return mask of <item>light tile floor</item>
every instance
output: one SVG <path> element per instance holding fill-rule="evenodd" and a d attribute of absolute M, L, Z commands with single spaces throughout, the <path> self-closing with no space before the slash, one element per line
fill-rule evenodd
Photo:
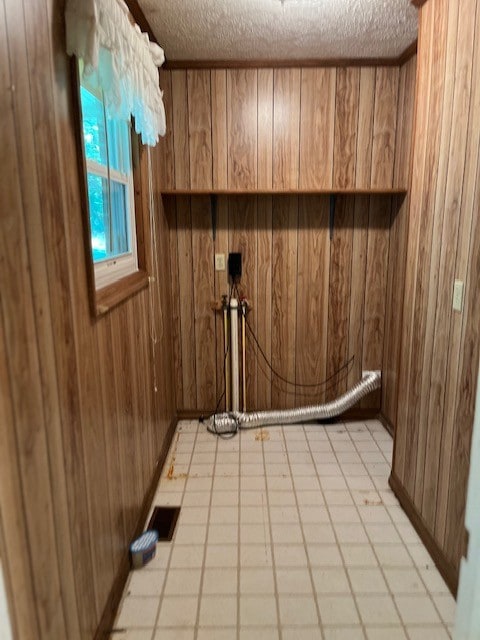
<path fill-rule="evenodd" d="M 377 420 L 329 425 L 286 426 L 245 431 L 231 439 L 218 439 L 196 421 L 180 421 L 153 505 L 181 505 L 181 512 L 173 542 L 158 544 L 156 558 L 144 568 L 131 573 L 111 638 L 115 640 L 306 640 L 322 638 L 326 640 L 442 640 L 450 637 L 456 603 L 387 483 L 392 452 L 392 439 Z"/>

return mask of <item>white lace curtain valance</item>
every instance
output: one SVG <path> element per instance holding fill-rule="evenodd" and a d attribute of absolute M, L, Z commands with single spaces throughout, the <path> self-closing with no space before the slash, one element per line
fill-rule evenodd
<path fill-rule="evenodd" d="M 165 135 L 165 112 L 159 82 L 158 67 L 164 63 L 164 52 L 159 46 L 149 41 L 147 34 L 141 32 L 138 25 L 131 25 L 128 8 L 122 0 L 66 0 L 66 27 L 67 53 L 83 60 L 85 76 L 94 78 L 94 83 L 102 88 L 107 112 L 117 117 L 128 118 L 133 114 L 136 132 L 141 134 L 142 142 L 154 147 L 159 137 Z"/>

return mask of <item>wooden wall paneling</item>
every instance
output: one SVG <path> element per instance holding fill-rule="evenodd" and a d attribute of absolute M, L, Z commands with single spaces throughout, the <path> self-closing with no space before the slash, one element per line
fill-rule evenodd
<path fill-rule="evenodd" d="M 374 118 L 373 131 L 371 188 L 383 187 L 393 187 L 393 181 L 396 135 L 399 69 L 396 67 L 377 67 L 376 72 Z"/>
<path fill-rule="evenodd" d="M 335 119 L 334 148 L 333 188 L 352 188 L 355 184 L 358 119 L 360 69 L 352 67 L 337 69 L 336 80 L 336 96 Z"/>
<path fill-rule="evenodd" d="M 137 473 L 137 467 L 138 455 L 132 421 L 132 381 L 129 373 L 131 369 L 127 319 L 125 312 L 113 314 L 111 323 L 114 360 L 114 370 L 116 401 L 118 409 L 118 421 L 121 455 L 120 459 L 121 475 L 124 499 L 124 512 L 126 536 L 128 541 L 135 527 L 136 503 L 136 497 L 139 492 Z"/>
<path fill-rule="evenodd" d="M 273 189 L 293 190 L 298 188 L 299 160 L 300 133 L 299 129 L 300 123 L 300 69 L 274 69 L 274 119 L 273 142 Z"/>
<path fill-rule="evenodd" d="M 215 317 L 211 305 L 215 297 L 214 274 L 212 226 L 211 211 L 211 200 L 209 196 L 198 196 L 191 199 L 192 226 L 192 242 L 195 333 L 195 349 L 187 356 L 193 358 L 195 353 L 197 375 L 202 376 L 196 379 L 205 383 L 196 385 L 197 401 L 197 408 L 201 410 L 214 410 L 216 405 L 216 362 Z"/>
<path fill-rule="evenodd" d="M 190 189 L 212 189 L 212 125 L 211 92 L 210 72 L 206 70 L 187 70 L 188 103 L 189 150 L 190 172 Z"/>
<path fill-rule="evenodd" d="M 148 486 L 148 482 L 151 470 L 146 468 L 147 464 L 148 453 L 143 451 L 143 442 L 152 442 L 151 434 L 148 433 L 147 426 L 145 422 L 145 400 L 148 395 L 149 383 L 143 379 L 141 355 L 144 338 L 144 330 L 148 331 L 148 315 L 144 316 L 140 311 L 140 302 L 144 291 L 131 298 L 130 304 L 126 307 L 128 327 L 128 336 L 125 348 L 130 348 L 131 358 L 132 400 L 132 420 L 135 436 L 137 456 L 138 491 L 137 498 L 139 506 Z"/>
<path fill-rule="evenodd" d="M 458 454 L 463 459 L 467 459 L 470 445 L 468 431 L 457 424 L 455 418 L 456 406 L 460 400 L 463 406 L 472 407 L 474 376 L 467 383 L 465 398 L 463 389 L 460 385 L 461 377 L 461 350 L 466 338 L 471 333 L 465 333 L 466 318 L 470 316 L 471 311 L 468 305 L 472 304 L 475 318 L 475 303 L 467 298 L 463 314 L 452 312 L 450 332 L 450 360 L 447 372 L 446 392 L 444 416 L 445 429 L 443 433 L 440 454 L 440 468 L 451 468 L 450 474 L 439 474 L 439 482 L 435 526 L 435 533 L 441 544 L 445 541 L 444 533 L 448 510 L 447 495 L 451 489 L 451 474 L 456 472 L 451 466 L 457 429 L 463 431 L 460 441 L 461 445 Z M 474 218 L 479 210 L 480 184 L 479 174 L 480 170 L 479 154 L 480 136 L 480 88 L 476 82 L 472 82 L 472 90 L 470 101 L 464 180 L 460 208 L 463 213 L 459 220 L 459 229 L 456 253 L 455 277 L 465 282 L 468 291 L 468 281 L 475 272 L 475 246 L 472 246 L 471 238 L 479 237 L 471 234 L 476 230 Z M 460 473 L 463 478 L 456 485 L 458 492 L 453 503 L 460 505 L 465 503 L 467 480 L 467 464 L 464 472 Z M 472 80 L 478 77 L 480 61 L 479 47 L 474 47 L 472 53 Z M 476 30 L 480 24 L 480 10 L 477 3 L 476 12 Z M 473 421 L 473 412 L 461 423 L 471 425 Z M 475 369 L 476 365 L 474 356 L 473 361 L 467 364 L 467 369 Z M 458 562 L 459 558 L 449 547 L 447 552 Z M 472 353 L 476 352 L 478 343 L 474 342 Z M 473 335 L 477 334 L 477 327 L 473 327 Z M 464 505 L 457 510 L 463 511 Z"/>
<path fill-rule="evenodd" d="M 428 143 L 425 161 L 421 205 L 423 214 L 419 222 L 420 226 L 419 235 L 421 239 L 418 249 L 417 263 L 421 281 L 417 287 L 415 299 L 416 321 L 412 333 L 414 359 L 411 364 L 412 380 L 420 380 L 422 384 L 412 385 L 410 392 L 409 420 L 417 425 L 416 464 L 412 472 L 412 481 L 414 502 L 417 508 L 421 511 L 423 498 L 424 472 L 429 400 L 428 395 L 422 392 L 430 383 L 432 372 L 432 365 L 434 342 L 433 328 L 436 314 L 437 281 L 441 247 L 440 237 L 444 214 L 443 204 L 444 192 L 441 186 L 446 176 L 447 163 L 442 160 L 441 148 L 447 143 L 450 135 L 452 114 L 451 105 L 444 104 L 443 97 L 446 54 L 445 47 L 446 26 L 443 11 L 437 11 L 432 18 L 432 57 L 436 62 L 430 77 L 429 114 L 427 125 L 427 137 Z"/>
<path fill-rule="evenodd" d="M 299 196 L 298 249 L 298 265 L 296 277 L 297 295 L 296 312 L 295 381 L 305 384 L 313 384 L 324 381 L 326 377 L 328 313 L 330 242 L 328 229 L 329 211 L 329 199 L 325 196 Z M 325 384 L 314 388 L 308 387 L 296 389 L 296 406 L 325 401 Z"/>
<path fill-rule="evenodd" d="M 0 449 L 0 496 L 1 512 L 0 551 L 12 630 L 16 637 L 28 640 L 37 640 L 40 636 L 39 622 L 35 605 L 34 583 L 30 565 L 25 549 L 28 549 L 27 529 L 24 508 L 20 472 L 17 463 L 17 449 L 15 439 L 15 422 L 12 392 L 6 352 L 6 339 L 2 309 L 0 315 L 0 384 L 2 391 L 0 398 L 0 434 L 2 445 Z M 0 176 L 1 194 L 7 194 Z M 2 64 L 0 60 L 0 79 L 4 79 Z M 3 123 L 7 124 L 9 119 L 3 117 Z M 0 105 L 4 101 L 0 95 Z M 0 132 L 3 133 L 0 123 Z M 3 177 L 7 178 L 6 171 Z"/>
<path fill-rule="evenodd" d="M 296 297 L 297 293 L 296 280 L 297 259 L 298 197 L 294 196 L 273 196 L 272 231 L 272 317 L 271 321 L 272 361 L 273 368 L 288 380 L 295 381 Z M 282 382 L 274 375 L 272 381 L 272 405 L 277 408 L 293 407 L 295 402 L 295 391 L 293 387 Z"/>
<path fill-rule="evenodd" d="M 354 196 L 353 222 L 352 271 L 349 320 L 348 355 L 347 359 L 355 358 L 348 371 L 347 384 L 349 388 L 360 380 L 362 376 L 364 350 L 363 350 L 365 311 L 367 304 L 365 293 L 367 276 L 367 247 L 371 232 L 369 222 L 370 196 Z"/>
<path fill-rule="evenodd" d="M 443 489 L 448 485 L 448 499 L 446 504 L 445 533 L 439 528 L 443 523 L 443 516 L 436 520 L 436 534 L 443 542 L 447 557 L 458 567 L 466 549 L 465 538 L 463 529 L 470 458 L 472 427 L 475 408 L 475 388 L 478 372 L 480 336 L 479 329 L 480 307 L 478 293 L 478 283 L 480 275 L 480 228 L 478 212 L 480 207 L 480 159 L 477 155 L 477 167 L 472 211 L 478 213 L 472 217 L 471 238 L 468 260 L 469 273 L 466 284 L 462 340 L 457 382 L 453 436 L 451 442 L 444 436 L 441 464 L 449 464 L 449 474 L 442 474 L 438 495 L 437 513 L 442 513 Z M 474 132 L 472 142 L 477 139 L 476 148 L 478 153 L 478 118 L 472 121 Z M 443 453 L 451 445 L 450 461 Z M 477 6 L 477 28 L 479 15 Z M 478 62 L 478 50 L 475 56 Z M 471 150 L 476 149 L 472 143 Z M 478 100 L 475 107 L 478 109 Z"/>
<path fill-rule="evenodd" d="M 9 2 L 6 17 L 10 33 L 20 32 L 23 36 L 15 40 L 15 50 L 10 59 L 14 76 L 15 92 L 11 94 L 15 101 L 16 107 L 21 109 L 23 115 L 21 124 L 16 120 L 15 134 L 21 161 L 21 170 L 19 174 L 26 225 L 31 231 L 29 242 L 30 261 L 36 267 L 31 271 L 33 300 L 37 327 L 39 356 L 42 367 L 42 391 L 45 416 L 45 428 L 52 461 L 51 470 L 52 482 L 56 488 L 56 498 L 53 504 L 59 554 L 63 559 L 60 577 L 64 597 L 65 615 L 69 635 L 74 639 L 79 636 L 70 529 L 64 516 L 67 510 L 68 501 L 64 478 L 64 466 L 61 417 L 57 389 L 48 384 L 48 379 L 55 379 L 57 374 L 54 352 L 54 337 L 49 302 L 49 293 L 45 251 L 42 227 L 44 220 L 40 198 L 38 192 L 37 166 L 35 160 L 35 140 L 32 110 L 23 107 L 29 104 L 31 87 L 28 75 L 29 63 L 26 47 L 24 17 L 22 7 Z M 44 137 L 45 127 L 39 129 L 39 139 Z M 40 178 L 44 168 L 40 166 Z M 46 201 L 52 205 L 52 197 Z M 45 89 L 48 84 L 45 78 Z"/>
<path fill-rule="evenodd" d="M 226 196 L 218 196 L 217 201 L 217 218 L 216 235 L 214 243 L 214 253 L 224 253 L 226 262 L 226 267 L 224 271 L 215 271 L 215 300 L 220 301 L 223 295 L 228 295 L 230 290 L 227 261 L 230 250 L 229 245 L 229 198 Z M 224 327 L 223 312 L 217 312 L 215 316 L 216 350 L 216 361 L 217 383 L 216 393 L 217 401 L 225 391 L 225 371 L 226 363 L 224 345 Z M 222 411 L 225 406 L 225 399 L 223 399 L 219 408 Z"/>
<path fill-rule="evenodd" d="M 391 227 L 389 232 L 390 240 L 387 285 L 385 305 L 386 312 L 385 327 L 385 336 L 383 352 L 382 379 L 382 393 L 381 412 L 395 432 L 397 423 L 396 416 L 399 388 L 399 370 L 401 351 L 401 329 L 403 313 L 403 300 L 399 293 L 404 291 L 407 247 L 409 201 L 408 196 L 392 196 L 392 203 Z"/>
<path fill-rule="evenodd" d="M 41 605 L 37 609 L 40 639 L 67 633 L 63 606 L 58 606 L 61 595 L 49 464 L 41 383 L 41 365 L 38 352 L 34 311 L 31 295 L 30 264 L 18 173 L 20 166 L 16 148 L 12 107 L 9 100 L 1 100 L 6 110 L 2 113 L 7 124 L 1 129 L 4 135 L 0 158 L 3 163 L 2 198 L 7 206 L 3 207 L 0 252 L 2 259 L 1 287 L 2 293 L 1 302 L 10 379 L 16 383 L 11 386 L 15 418 L 16 460 L 20 470 L 23 502 L 28 498 L 28 508 L 25 513 L 28 542 L 27 550 L 32 569 L 33 586 L 36 599 L 40 599 Z M 0 62 L 2 78 L 7 80 L 7 86 L 11 87 L 13 83 L 9 72 Z M 6 62 L 8 57 L 1 57 Z"/>
<path fill-rule="evenodd" d="M 387 284 L 387 272 L 384 265 L 388 264 L 389 244 L 389 233 L 391 213 L 391 197 L 371 195 L 370 198 L 365 283 L 365 299 L 362 365 L 368 370 L 381 370 L 383 353 L 385 322 L 385 303 Z M 381 390 L 377 390 L 362 401 L 362 407 L 369 408 L 380 408 L 381 398 Z"/>
<path fill-rule="evenodd" d="M 371 183 L 372 161 L 373 132 L 375 101 L 376 67 L 362 67 L 360 70 L 360 78 L 358 102 L 358 125 L 356 155 L 356 165 L 355 184 L 357 188 L 370 188 Z"/>
<path fill-rule="evenodd" d="M 413 137 L 413 123 L 415 108 L 415 81 L 417 62 L 417 56 L 414 56 L 400 68 L 399 79 L 398 106 L 397 117 L 395 149 L 394 188 L 406 188 L 409 183 L 409 179 L 411 163 L 411 153 Z"/>
<path fill-rule="evenodd" d="M 103 356 L 100 360 L 100 377 L 102 388 L 102 402 L 104 414 L 104 423 L 106 427 L 106 440 L 108 444 L 106 448 L 106 465 L 107 475 L 109 479 L 108 486 L 112 523 L 112 538 L 110 542 L 113 559 L 113 566 L 117 567 L 121 561 L 125 551 L 125 546 L 128 541 L 123 507 L 125 503 L 124 488 L 122 480 L 121 455 L 121 448 L 116 401 L 114 358 L 112 335 L 111 317 L 108 313 L 98 325 L 98 335 L 99 351 Z"/>
<path fill-rule="evenodd" d="M 227 69 L 227 119 L 228 141 L 228 188 L 233 190 L 238 189 L 257 189 L 257 107 L 258 103 L 257 90 L 257 71 L 253 69 Z"/>
<path fill-rule="evenodd" d="M 166 132 L 165 136 L 160 138 L 157 148 L 159 155 L 159 174 L 158 178 L 162 189 L 170 190 L 175 188 L 175 170 L 174 163 L 175 159 L 174 146 L 173 102 L 172 89 L 172 72 L 159 69 L 159 75 L 160 87 L 163 92 L 163 101 L 165 109 L 166 125 Z"/>
<path fill-rule="evenodd" d="M 192 243 L 192 221 L 190 205 L 190 197 L 177 197 L 176 203 L 177 207 L 178 260 L 179 270 L 179 285 L 178 294 L 180 302 L 180 313 L 181 325 L 180 329 L 181 345 L 181 361 L 183 380 L 183 407 L 187 409 L 197 409 L 196 374 L 196 361 L 195 355 L 196 332 L 193 279 L 192 275 L 194 267 Z"/>
<path fill-rule="evenodd" d="M 224 190 L 228 188 L 228 157 L 227 134 L 227 71 L 224 69 L 211 69 L 212 117 L 212 151 L 213 173 L 212 181 L 214 189 Z"/>
<path fill-rule="evenodd" d="M 242 253 L 242 276 L 239 288 L 241 294 L 246 296 L 254 305 L 253 311 L 248 314 L 247 321 L 257 335 L 257 317 L 262 312 L 257 305 L 257 282 L 256 278 L 257 266 L 257 198 L 253 196 L 238 196 L 229 199 L 229 251 Z M 246 332 L 246 396 L 247 408 L 257 407 L 257 355 L 253 339 L 247 327 Z M 243 402 L 242 390 L 240 394 Z"/>
<path fill-rule="evenodd" d="M 327 377 L 331 376 L 349 359 L 348 348 L 348 342 L 352 264 L 353 228 L 353 209 L 354 199 L 348 196 L 339 196 L 336 201 L 335 224 L 333 238 L 330 243 L 330 263 L 328 317 Z M 326 401 L 332 400 L 347 389 L 347 377 L 344 370 L 329 383 L 326 388 Z"/>
<path fill-rule="evenodd" d="M 175 385 L 173 348 L 174 348 L 171 312 L 173 304 L 173 298 L 171 291 L 170 255 L 172 248 L 169 235 L 169 222 L 163 206 L 163 201 L 159 196 L 155 201 L 155 214 L 153 219 L 155 223 L 156 231 L 157 259 L 154 272 L 155 278 L 152 303 L 153 322 L 157 331 L 156 343 L 151 349 L 150 365 L 153 370 L 153 382 L 155 386 L 151 387 L 153 394 L 153 412 L 151 416 L 153 430 L 157 437 L 157 447 L 154 457 L 156 467 L 160 456 L 168 444 L 167 438 L 172 426 L 172 421 L 176 415 L 177 401 L 177 391 Z M 178 287 L 176 291 L 178 296 Z"/>
<path fill-rule="evenodd" d="M 177 229 L 177 197 L 169 196 L 163 196 L 162 203 L 168 225 L 169 249 L 170 260 L 169 264 L 171 281 L 171 292 L 172 346 L 174 358 L 174 384 L 177 402 L 177 406 L 183 406 L 184 399 L 183 380 L 182 342 L 181 319 L 182 315 L 180 305 L 181 301 L 179 277 L 179 233 Z"/>
<path fill-rule="evenodd" d="M 393 461 L 393 470 L 401 482 L 412 481 L 414 475 L 413 468 L 406 472 L 405 464 L 416 465 L 416 445 L 417 441 L 414 426 L 409 423 L 407 417 L 409 404 L 410 372 L 412 353 L 412 335 L 415 325 L 415 308 L 414 303 L 417 280 L 417 256 L 420 239 L 418 234 L 421 217 L 421 199 L 423 191 L 423 171 L 427 150 L 427 138 L 426 133 L 428 120 L 430 63 L 431 49 L 430 45 L 431 39 L 420 27 L 419 44 L 422 48 L 423 55 L 418 60 L 416 96 L 423 96 L 422 100 L 417 101 L 414 136 L 415 172 L 412 167 L 412 175 L 410 199 L 410 205 L 408 213 L 409 223 L 406 265 L 405 287 L 401 333 L 402 337 L 402 353 L 399 371 L 397 424 L 401 425 L 395 438 L 395 453 Z M 427 5 L 425 11 L 431 10 L 431 6 Z M 420 20 L 425 15 L 422 11 Z"/>
<path fill-rule="evenodd" d="M 329 189 L 332 185 L 334 129 L 335 115 L 335 100 L 336 68 L 301 69 L 301 95 L 299 185 L 299 189 Z"/>
<path fill-rule="evenodd" d="M 271 319 L 272 315 L 272 196 L 261 195 L 257 197 L 257 277 L 255 306 L 257 339 L 267 359 L 271 363 L 272 353 Z M 271 407 L 272 381 L 271 370 L 257 349 L 257 409 L 266 409 Z"/>
<path fill-rule="evenodd" d="M 438 280 L 437 308 L 434 328 L 435 336 L 434 342 L 431 385 L 425 468 L 424 492 L 422 514 L 430 523 L 435 517 L 438 478 L 437 463 L 440 453 L 441 433 L 432 427 L 442 421 L 445 403 L 444 389 L 450 354 L 450 321 L 452 310 L 452 285 L 455 275 L 455 250 L 459 229 L 459 216 L 463 213 L 460 208 L 462 195 L 468 127 L 469 103 L 472 79 L 472 53 L 474 45 L 475 25 L 474 20 L 459 20 L 459 28 L 456 34 L 449 31 L 448 38 L 455 39 L 457 49 L 455 75 L 446 79 L 448 90 L 448 82 L 454 82 L 454 97 L 452 119 L 454 130 L 451 136 L 448 151 L 449 162 L 446 183 L 442 237 L 442 246 L 439 265 Z M 472 1 L 469 5 L 471 16 L 475 10 L 476 2 Z"/>
<path fill-rule="evenodd" d="M 185 70 L 171 71 L 171 86 L 173 106 L 172 113 L 174 158 L 175 184 L 176 189 L 191 189 L 190 170 L 189 114 L 188 109 L 187 74 Z"/>
<path fill-rule="evenodd" d="M 258 104 L 257 119 L 257 189 L 272 190 L 273 182 L 273 80 L 274 74 L 273 69 L 257 69 L 257 80 L 258 84 L 257 91 Z"/>

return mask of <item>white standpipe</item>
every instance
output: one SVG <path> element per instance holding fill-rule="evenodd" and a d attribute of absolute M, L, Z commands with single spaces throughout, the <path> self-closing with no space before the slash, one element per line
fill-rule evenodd
<path fill-rule="evenodd" d="M 231 298 L 230 303 L 230 320 L 231 338 L 230 342 L 231 362 L 231 403 L 232 411 L 239 411 L 239 363 L 238 340 L 238 302 L 236 298 Z"/>

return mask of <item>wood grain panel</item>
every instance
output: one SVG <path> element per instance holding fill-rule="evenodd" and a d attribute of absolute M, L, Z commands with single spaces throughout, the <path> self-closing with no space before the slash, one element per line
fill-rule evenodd
<path fill-rule="evenodd" d="M 272 321 L 271 325 L 272 343 L 272 364 L 274 369 L 287 380 L 295 382 L 295 362 L 296 358 L 295 347 L 296 325 L 296 287 L 295 276 L 297 265 L 298 205 L 298 198 L 294 196 L 273 197 L 272 240 Z M 287 385 L 274 376 L 272 380 L 272 404 L 278 408 L 293 407 L 295 402 L 295 390 L 291 385 Z"/>
<path fill-rule="evenodd" d="M 362 346 L 363 350 L 362 362 L 367 370 L 381 370 L 384 342 L 385 316 L 385 304 L 387 281 L 387 273 L 384 262 L 388 263 L 389 245 L 390 212 L 391 201 L 377 196 L 370 196 L 367 255 L 366 259 L 364 329 Z M 381 391 L 377 390 L 362 401 L 362 406 L 368 408 L 377 406 L 380 402 Z"/>
<path fill-rule="evenodd" d="M 228 69 L 227 74 L 227 117 L 228 139 L 228 188 L 233 190 L 238 189 L 248 190 L 257 188 L 257 75 L 256 70 Z"/>
<path fill-rule="evenodd" d="M 332 184 L 335 106 L 336 69 L 301 69 L 301 104 L 300 127 L 300 150 L 299 185 L 300 189 L 309 188 L 329 188 Z"/>
<path fill-rule="evenodd" d="M 327 378 L 331 377 L 348 361 L 349 331 L 350 299 L 352 268 L 353 226 L 354 199 L 342 196 L 337 198 L 335 214 L 335 227 L 330 245 L 328 322 L 327 367 Z M 326 388 L 326 400 L 330 401 L 346 390 L 346 377 L 345 370 L 339 375 L 334 377 Z"/>
<path fill-rule="evenodd" d="M 163 101 L 165 109 L 166 127 L 166 133 L 164 137 L 159 140 L 159 178 L 165 189 L 175 189 L 175 166 L 174 133 L 173 110 L 172 83 L 172 74 L 164 71 L 160 70 L 159 74 L 160 82 L 160 87 L 163 92 Z"/>
<path fill-rule="evenodd" d="M 353 365 L 349 368 L 347 382 L 349 387 L 357 382 L 361 378 L 364 365 L 363 354 L 365 353 L 363 347 L 365 327 L 365 314 L 367 302 L 366 297 L 367 267 L 367 248 L 370 237 L 369 230 L 369 219 L 370 197 L 366 196 L 359 196 L 355 198 L 353 216 L 353 222 L 354 230 L 352 250 L 352 272 L 349 322 L 350 326 L 348 346 L 348 358 L 354 358 Z"/>
<path fill-rule="evenodd" d="M 477 228 L 479 188 L 478 146 L 480 133 L 478 89 L 473 79 L 478 73 L 478 38 L 480 23 L 479 2 L 472 0 L 460 11 L 458 5 L 440 0 L 421 7 L 419 36 L 416 116 L 414 124 L 411 187 L 406 235 L 407 254 L 402 332 L 402 356 L 398 371 L 398 406 L 395 419 L 396 434 L 394 454 L 394 469 L 401 488 L 416 510 L 414 515 L 431 537 L 441 567 L 449 567 L 449 584 L 455 592 L 461 556 L 465 549 L 464 514 L 474 402 L 473 397 L 478 368 L 480 309 L 474 300 L 470 283 L 478 278 L 479 237 Z M 452 311 L 452 290 L 455 277 L 467 282 L 466 297 L 462 314 Z M 405 105 L 408 92 L 400 85 Z"/>
<path fill-rule="evenodd" d="M 330 243 L 328 233 L 328 222 L 329 214 L 328 199 L 322 196 L 315 197 L 301 196 L 299 200 L 298 249 L 296 323 L 296 356 L 295 361 L 296 373 L 295 378 L 298 383 L 313 384 L 326 380 L 328 314 L 329 267 L 330 255 Z M 323 402 L 325 398 L 325 384 L 315 388 L 296 388 L 296 406 L 307 403 Z"/>
<path fill-rule="evenodd" d="M 371 183 L 372 163 L 373 130 L 375 102 L 375 90 L 376 68 L 372 67 L 360 68 L 359 108 L 358 119 L 357 147 L 356 152 L 357 157 L 356 166 L 355 185 L 358 187 L 370 187 Z M 377 157 L 377 162 L 382 160 Z M 397 115 L 393 113 L 394 118 Z"/>
<path fill-rule="evenodd" d="M 300 69 L 274 69 L 274 102 L 273 125 L 273 189 L 294 190 L 298 188 L 299 156 L 300 134 L 299 130 L 300 118 Z"/>
<path fill-rule="evenodd" d="M 195 353 L 197 375 L 205 376 L 205 384 L 201 386 L 196 385 L 196 405 L 213 409 L 216 405 L 215 317 L 210 305 L 215 294 L 214 276 L 212 266 L 213 245 L 211 219 L 211 205 L 209 196 L 192 199 L 191 205 L 192 223 L 192 245 L 195 339 L 195 351 L 191 353 L 190 358 Z"/>
<path fill-rule="evenodd" d="M 225 254 L 226 260 L 230 250 L 229 245 L 229 202 L 228 198 L 224 196 L 219 196 L 216 201 L 216 233 L 214 243 L 214 249 L 215 253 Z M 215 313 L 216 349 L 216 357 L 217 389 L 216 393 L 217 401 L 224 394 L 226 394 L 225 373 L 225 369 L 227 366 L 228 354 L 225 359 L 224 324 L 223 313 Z M 215 300 L 220 301 L 223 295 L 228 295 L 230 288 L 227 265 L 224 271 L 215 271 Z M 225 398 L 221 403 L 220 407 L 225 408 Z"/>
<path fill-rule="evenodd" d="M 195 382 L 196 378 L 196 360 L 193 356 L 196 351 L 195 347 L 196 341 L 194 316 L 194 291 L 192 274 L 193 270 L 192 224 L 190 202 L 187 197 L 177 198 L 177 226 L 178 248 L 178 262 L 183 268 L 179 269 L 178 282 L 179 286 L 178 293 L 180 301 L 180 328 L 179 333 L 181 340 L 183 392 L 183 407 L 188 408 L 196 407 L 196 401 L 197 395 Z M 175 291 L 171 291 L 174 296 Z"/>
<path fill-rule="evenodd" d="M 267 191 L 272 189 L 273 181 L 273 69 L 257 69 L 257 76 L 258 83 L 257 94 L 258 98 L 257 127 L 257 156 L 258 160 L 257 165 L 257 187 Z"/>
<path fill-rule="evenodd" d="M 1 415 L 12 415 L 5 439 L 9 466 L 2 464 L 2 548 L 2 554 L 12 559 L 6 574 L 15 590 L 14 625 L 21 638 L 93 638 L 104 613 L 110 627 L 119 592 L 110 593 L 115 583 L 126 579 L 126 549 L 138 526 L 142 505 L 166 437 L 166 422 L 172 420 L 174 395 L 170 316 L 170 283 L 165 276 L 169 262 L 168 246 L 159 241 L 158 269 L 151 261 L 152 275 L 164 278 L 163 297 L 153 296 L 151 308 L 145 290 L 94 322 L 90 314 L 82 227 L 81 172 L 76 143 L 78 124 L 71 98 L 71 65 L 65 54 L 63 9 L 51 0 L 44 0 L 26 13 L 22 4 L 2 0 L 0 30 L 8 26 L 8 38 L 2 37 L 0 71 L 2 85 L 16 90 L 1 93 L 2 123 L 2 212 L 2 239 L 0 268 L 1 298 L 0 374 L 2 381 Z M 164 369 L 162 401 L 154 403 L 150 353 L 152 322 L 162 334 L 154 359 Z M 154 190 L 158 191 L 171 162 L 155 150 Z M 148 235 L 148 198 L 142 193 L 138 211 Z M 146 154 L 140 154 L 143 190 L 147 189 Z M 161 202 L 156 217 L 163 220 Z M 152 443 L 153 426 L 158 439 Z"/>
<path fill-rule="evenodd" d="M 228 189 L 228 173 L 227 120 L 227 71 L 221 70 L 211 70 L 212 118 L 212 153 L 213 173 L 212 180 L 214 189 Z"/>
<path fill-rule="evenodd" d="M 333 188 L 345 188 L 355 184 L 356 166 L 356 156 L 358 123 L 360 68 L 355 68 L 337 69 L 336 80 L 335 136 L 334 144 Z"/>
<path fill-rule="evenodd" d="M 190 176 L 190 152 L 188 98 L 187 89 L 187 76 L 186 71 L 173 71 L 171 75 L 172 105 L 173 123 L 174 163 L 175 189 L 191 189 Z"/>
<path fill-rule="evenodd" d="M 257 203 L 256 198 L 249 196 L 240 196 L 229 199 L 229 251 L 242 253 L 242 276 L 239 288 L 240 293 L 248 298 L 251 297 L 254 301 L 257 297 L 256 279 L 257 267 L 257 245 L 256 241 L 257 225 Z M 254 342 L 248 334 L 246 345 L 246 397 L 247 407 L 257 407 L 257 380 L 256 351 Z M 259 310 L 255 309 L 246 316 L 249 324 L 257 335 L 257 322 Z"/>
<path fill-rule="evenodd" d="M 257 238 L 257 297 L 254 301 L 255 307 L 257 337 L 267 360 L 271 362 L 271 328 L 272 306 L 272 212 L 273 204 L 271 196 L 258 196 L 257 201 L 257 221 L 258 225 Z M 257 409 L 266 409 L 271 407 L 272 381 L 271 373 L 264 358 L 257 352 Z"/>
<path fill-rule="evenodd" d="M 374 118 L 373 131 L 372 160 L 371 187 L 375 188 L 379 186 L 393 186 L 393 178 L 395 151 L 396 129 L 397 114 L 395 108 L 398 102 L 398 86 L 399 74 L 398 70 L 387 67 L 377 67 L 376 72 Z"/>
<path fill-rule="evenodd" d="M 399 67 L 337 67 L 331 66 L 296 69 L 238 68 L 171 71 L 172 99 L 173 105 L 167 104 L 167 112 L 172 112 L 174 152 L 183 156 L 173 161 L 179 177 L 174 187 L 178 191 L 211 191 L 210 169 L 213 174 L 213 189 L 228 192 L 281 191 L 347 189 L 352 190 L 378 188 L 386 190 L 392 189 L 393 162 L 397 143 L 403 148 L 409 140 L 397 139 L 396 130 L 399 108 Z M 198 179 L 193 186 L 185 164 L 192 168 L 197 149 L 203 149 Z M 402 107 L 403 112 L 412 107 L 413 92 Z M 406 184 L 398 173 L 397 187 L 405 189 Z M 192 123 L 195 116 L 196 133 L 192 136 Z M 196 78 L 197 87 L 185 79 Z M 168 140 L 161 146 L 168 149 Z M 170 101 L 167 90 L 165 100 Z"/>
<path fill-rule="evenodd" d="M 330 197 L 305 195 L 298 200 L 293 196 L 218 196 L 216 211 L 216 237 L 209 256 L 211 273 L 198 278 L 192 285 L 191 258 L 170 263 L 179 272 L 172 276 L 172 284 L 187 282 L 192 289 L 185 296 L 174 287 L 173 295 L 188 300 L 179 310 L 176 332 L 188 346 L 179 356 L 177 377 L 185 379 L 183 358 L 196 351 L 198 338 L 189 323 L 192 316 L 206 313 L 198 287 L 209 289 L 211 279 L 215 278 L 215 300 L 220 301 L 221 294 L 229 291 L 226 272 L 214 272 L 214 253 L 242 252 L 243 272 L 240 289 L 254 306 L 248 320 L 268 360 L 283 377 L 309 385 L 319 383 L 354 356 L 356 361 L 341 376 L 341 389 L 358 381 L 369 357 L 371 367 L 380 368 L 383 355 L 383 345 L 390 220 L 392 202 L 390 196 L 378 196 L 371 201 L 368 196 L 349 196 L 338 200 L 332 242 L 329 229 Z M 252 410 L 278 408 L 280 403 L 304 404 L 325 396 L 325 386 L 331 386 L 332 395 L 336 393 L 337 383 L 296 389 L 273 375 L 251 336 L 247 331 L 248 407 Z M 216 314 L 216 339 L 217 399 L 223 393 L 223 329 L 221 315 Z M 190 373 L 191 388 L 207 396 L 207 380 L 198 367 Z M 179 231 L 191 240 L 197 233 L 195 216 L 191 215 L 179 227 Z M 187 210 L 193 205 L 200 211 L 199 196 L 177 198 Z M 185 405 L 180 397 L 179 409 L 203 413 L 210 408 L 199 404 Z M 342 283 L 339 293 L 330 281 L 330 272 Z M 367 247 L 369 247 L 368 296 L 367 301 Z M 380 403 L 378 395 L 371 406 L 378 410 Z M 294 339 L 288 350 L 283 347 L 285 341 Z M 364 335 L 371 353 L 363 349 Z M 182 328 L 186 322 L 189 327 L 185 335 Z M 329 315 L 333 326 L 332 332 L 328 327 Z"/>
<path fill-rule="evenodd" d="M 188 70 L 187 75 L 188 100 L 189 151 L 190 171 L 190 189 L 205 188 L 212 188 L 212 124 L 210 72 L 206 70 Z"/>

